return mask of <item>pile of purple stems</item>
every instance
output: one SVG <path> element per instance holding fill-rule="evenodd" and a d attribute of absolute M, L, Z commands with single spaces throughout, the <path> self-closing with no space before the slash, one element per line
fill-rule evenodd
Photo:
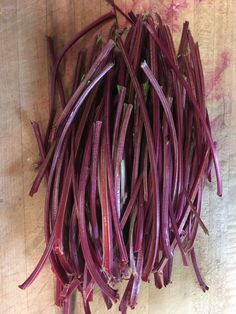
<path fill-rule="evenodd" d="M 120 298 L 116 286 L 122 281 L 128 282 L 120 302 L 119 310 L 125 314 L 129 305 L 132 309 L 136 305 L 141 282 L 151 280 L 152 275 L 158 290 L 171 282 L 173 259 L 176 248 L 180 251 L 184 265 L 192 265 L 203 292 L 208 289 L 201 276 L 197 262 L 194 245 L 199 227 L 208 232 L 201 218 L 202 198 L 205 180 L 211 181 L 211 168 L 215 168 L 218 195 L 223 194 L 215 143 L 213 139 L 205 99 L 204 79 L 198 44 L 194 42 L 188 23 L 184 22 L 181 40 L 176 52 L 170 31 L 157 14 L 154 18 L 145 13 L 137 15 L 131 12 L 127 15 L 113 3 L 113 11 L 100 17 L 78 33 L 56 55 L 52 38 L 47 38 L 52 67 L 50 113 L 47 129 L 44 138 L 37 122 L 32 122 L 41 157 L 40 167 L 30 191 L 31 196 L 36 193 L 44 177 L 46 181 L 45 210 L 45 232 L 46 248 L 34 271 L 19 288 L 25 289 L 34 281 L 48 259 L 56 278 L 56 305 L 64 308 L 64 313 L 70 313 L 72 294 L 77 290 L 82 294 L 85 314 L 89 314 L 94 288 L 98 287 L 108 309 Z M 79 51 L 69 96 L 65 96 L 64 79 L 60 66 L 68 51 L 85 35 L 112 20 L 113 24 L 106 43 L 98 35 L 89 49 Z M 130 25 L 124 29 L 119 29 L 117 22 L 117 12 L 121 13 Z"/>

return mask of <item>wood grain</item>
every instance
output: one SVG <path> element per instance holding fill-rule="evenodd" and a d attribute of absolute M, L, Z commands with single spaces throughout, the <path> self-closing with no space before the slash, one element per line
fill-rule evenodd
<path fill-rule="evenodd" d="M 0 313 L 61 313 L 54 305 L 54 280 L 48 263 L 33 286 L 23 292 L 17 287 L 33 269 L 44 249 L 43 218 L 44 187 L 42 186 L 37 196 L 33 198 L 28 197 L 28 191 L 35 173 L 34 167 L 38 160 L 38 152 L 29 120 L 37 120 L 44 130 L 48 115 L 50 72 L 45 35 L 53 36 L 56 42 L 56 48 L 60 49 L 72 35 L 95 18 L 109 10 L 109 6 L 102 0 L 41 0 L 0 0 L 0 160 L 0 279 Z M 236 204 L 234 200 L 236 193 L 236 32 L 235 24 L 236 16 L 235 0 L 173 0 L 145 1 L 139 0 L 138 6 L 151 7 L 165 17 L 174 31 L 174 37 L 177 42 L 180 36 L 179 29 L 185 19 L 189 20 L 192 32 L 199 44 L 203 62 L 208 96 L 207 101 L 219 154 L 224 186 L 224 194 L 221 200 L 216 197 L 214 181 L 212 185 L 208 185 L 204 194 L 203 216 L 210 232 L 209 238 L 199 231 L 197 247 L 201 270 L 210 288 L 209 292 L 203 294 L 197 284 L 191 269 L 182 266 L 180 257 L 177 253 L 174 265 L 173 285 L 161 291 L 154 288 L 153 283 L 142 285 L 138 306 L 132 313 L 152 314 L 156 313 L 171 314 L 232 314 L 236 312 Z M 96 293 L 92 307 L 93 313 L 105 313 L 105 308 L 100 295 Z M 133 7 L 133 0 L 117 1 L 126 11 Z M 75 313 L 83 313 L 80 297 L 77 297 Z M 81 42 L 86 47 L 92 41 L 90 36 Z M 67 63 L 63 68 L 70 76 L 71 68 Z M 109 313 L 119 313 L 117 304 Z M 105 37 L 106 31 L 103 26 L 100 33 Z M 68 57 L 72 60 L 74 53 L 73 49 Z"/>

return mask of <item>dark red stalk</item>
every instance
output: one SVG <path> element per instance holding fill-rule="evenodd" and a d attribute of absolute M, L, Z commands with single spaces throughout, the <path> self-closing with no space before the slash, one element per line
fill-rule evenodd
<path fill-rule="evenodd" d="M 163 283 L 166 288 L 171 282 L 172 267 L 173 265 L 173 257 L 171 257 L 168 261 L 164 269 L 163 270 Z"/>
<path fill-rule="evenodd" d="M 113 305 L 111 299 L 110 301 L 110 297 L 109 299 L 102 291 L 102 295 L 105 303 L 108 310 L 111 309 L 112 305 Z"/>
<path fill-rule="evenodd" d="M 80 244 L 78 240 L 78 223 L 76 213 L 76 208 L 74 204 L 72 211 L 70 224 L 69 229 L 69 250 L 70 258 L 72 262 L 77 276 L 80 277 L 81 277 L 82 273 L 82 270 L 79 263 L 78 248 L 78 247 Z"/>
<path fill-rule="evenodd" d="M 64 143 L 61 152 L 61 158 L 58 160 L 56 169 L 55 170 L 55 175 L 53 184 L 52 197 L 52 207 L 51 211 L 52 219 L 52 225 L 54 226 L 58 210 L 59 204 L 59 200 L 60 198 L 59 193 L 60 195 L 59 187 L 62 175 L 62 169 L 64 161 L 66 154 L 67 147 L 68 143 L 68 138 Z"/>
<path fill-rule="evenodd" d="M 148 154 L 147 147 L 145 147 L 144 159 L 143 164 L 143 187 L 144 197 L 144 201 L 147 202 L 149 198 L 148 183 Z"/>
<path fill-rule="evenodd" d="M 142 176 L 140 176 L 136 182 L 134 186 L 134 188 L 131 195 L 129 202 L 125 210 L 121 220 L 121 228 L 123 229 L 127 221 L 136 201 L 141 185 L 142 181 Z"/>
<path fill-rule="evenodd" d="M 204 293 L 205 292 L 210 289 L 207 287 L 209 286 L 207 286 L 202 278 L 200 271 L 198 267 L 196 257 L 194 247 L 191 252 L 191 257 L 194 270 L 198 281 Z"/>
<path fill-rule="evenodd" d="M 134 27 L 134 31 L 130 45 L 128 52 L 130 57 L 130 61 L 132 62 L 133 67 L 136 74 L 137 75 L 139 69 L 139 65 L 142 51 L 142 47 L 144 36 L 144 28 L 142 20 L 142 18 L 140 17 Z M 128 102 L 133 104 L 134 100 L 134 90 L 133 83 L 129 85 Z M 126 71 L 126 85 L 128 84 L 129 74 L 130 73 Z"/>
<path fill-rule="evenodd" d="M 92 158 L 92 163 L 91 178 L 90 201 L 91 219 L 91 223 L 93 230 L 95 240 L 99 240 L 99 232 L 97 218 L 97 214 L 96 210 L 97 208 L 96 204 L 97 190 L 97 179 L 98 165 L 99 147 L 102 122 L 97 121 L 93 126 L 93 137 Z"/>
<path fill-rule="evenodd" d="M 76 143 L 75 142 L 76 135 L 75 126 L 72 130 L 71 138 L 70 157 L 70 158 L 67 169 L 66 170 L 65 178 L 71 174 L 72 188 L 74 194 L 75 196 L 78 188 L 78 180 L 76 172 L 76 148 L 75 146 L 79 147 L 80 143 L 80 141 Z M 76 206 L 78 206 L 77 202 L 77 198 L 74 196 L 73 196 Z M 73 210 L 75 213 L 75 209 L 73 206 L 72 213 L 72 218 L 73 216 Z M 82 116 L 82 118 L 85 111 L 84 109 L 84 111 Z M 77 216 L 74 216 L 74 220 L 76 217 Z M 71 220 L 70 223 L 72 223 Z M 68 171 L 69 170 L 71 171 Z"/>
<path fill-rule="evenodd" d="M 185 193 L 185 194 L 187 201 L 191 208 L 194 214 L 196 219 L 201 227 L 205 234 L 209 235 L 209 232 L 207 228 L 202 220 L 200 216 L 200 213 L 199 213 L 194 205 L 190 199 L 186 192 Z"/>
<path fill-rule="evenodd" d="M 34 121 L 32 121 L 31 124 L 34 131 L 38 146 L 40 155 L 43 161 L 46 157 L 46 153 L 43 146 L 42 136 L 40 128 L 38 123 Z"/>
<path fill-rule="evenodd" d="M 62 108 L 64 108 L 66 104 L 66 103 L 63 86 L 60 73 L 59 74 L 59 70 L 58 72 L 55 83 L 54 81 L 53 84 L 57 84 L 58 91 Z M 55 53 L 53 40 L 50 36 L 46 36 L 47 40 L 49 55 L 51 60 L 51 64 L 52 70 L 56 61 L 56 55 Z M 54 88 L 55 89 L 56 89 L 55 85 Z"/>
<path fill-rule="evenodd" d="M 94 40 L 93 38 L 93 42 L 88 51 L 87 55 L 87 61 L 86 72 L 90 71 L 89 70 L 92 66 L 95 61 L 97 55 L 98 55 L 100 48 L 101 39 L 98 34 L 98 36 L 95 36 Z"/>
<path fill-rule="evenodd" d="M 48 168 L 51 161 L 53 157 L 54 152 L 56 144 L 57 143 L 53 143 L 48 152 L 45 159 L 44 160 L 40 167 L 37 175 L 34 181 L 33 182 L 32 186 L 30 190 L 29 195 L 32 196 L 36 193 L 37 193 L 39 187 L 42 180 L 44 176 L 47 171 L 47 167 Z"/>
<path fill-rule="evenodd" d="M 81 79 L 82 77 L 82 63 L 84 59 L 84 52 L 79 51 L 77 58 L 77 60 L 75 70 L 72 89 L 71 95 L 73 95 L 78 87 Z"/>
<path fill-rule="evenodd" d="M 183 131 L 185 135 L 183 151 L 183 164 L 185 165 L 183 168 L 183 185 L 187 190 L 189 187 L 189 182 L 192 158 L 193 158 L 193 153 L 194 151 L 191 139 L 192 139 L 192 132 L 193 118 L 193 114 L 190 107 L 188 106 L 185 110 L 184 115 L 185 113 L 184 122 L 184 129 Z M 179 198 L 178 210 L 176 220 L 178 223 L 183 214 L 185 197 L 184 199 L 184 196 L 183 191 L 181 191 L 181 194 Z M 188 131 L 191 130 L 191 132 Z"/>
<path fill-rule="evenodd" d="M 177 217 L 182 215 L 181 202 L 181 198 L 183 189 L 184 179 L 184 173 L 183 152 L 183 133 L 184 135 L 183 128 L 183 114 L 184 112 L 183 103 L 185 103 L 181 92 L 183 92 L 178 82 L 178 81 L 173 85 L 174 95 L 174 100 L 173 109 L 176 113 L 176 128 L 178 143 L 178 159 L 179 163 L 178 176 L 178 183 L 177 196 L 173 206 L 178 208 L 177 213 Z M 173 74 L 173 82 L 175 81 L 175 77 Z"/>
<path fill-rule="evenodd" d="M 190 53 L 195 76 L 195 78 L 194 83 L 195 81 L 196 98 L 198 102 L 204 116 L 205 116 L 206 112 L 205 103 L 205 94 L 204 96 L 205 91 L 204 80 L 202 75 L 203 74 L 199 72 L 202 71 L 201 66 L 201 62 L 199 56 L 199 51 L 196 44 L 194 42 L 190 30 L 188 30 L 188 40 L 190 49 Z"/>
<path fill-rule="evenodd" d="M 52 249 L 54 243 L 55 233 L 55 228 L 54 231 L 51 236 L 46 248 L 37 265 L 34 270 L 30 275 L 25 281 L 25 282 L 18 286 L 22 289 L 25 289 L 32 284 L 41 271 Z M 65 279 L 64 278 L 63 283 L 66 283 L 67 279 Z"/>
<path fill-rule="evenodd" d="M 133 212 L 131 216 L 129 228 L 129 258 L 130 266 L 132 273 L 133 276 L 136 276 L 137 273 L 135 260 L 134 249 L 134 228 L 137 215 L 137 206 L 136 204 Z"/>
<path fill-rule="evenodd" d="M 117 6 L 113 0 L 106 0 L 106 2 L 108 2 L 115 10 L 116 11 L 117 11 L 128 21 L 132 24 L 133 24 L 132 18 L 131 20 L 130 18 L 118 5 Z"/>
<path fill-rule="evenodd" d="M 161 39 L 164 44 L 165 41 L 166 47 L 170 55 L 173 62 L 177 65 L 177 61 L 175 49 L 173 39 L 171 35 L 170 30 L 168 26 L 169 25 L 164 25 L 160 26 Z"/>
<path fill-rule="evenodd" d="M 202 221 L 200 217 L 201 211 L 202 201 L 203 183 L 202 183 L 199 188 L 197 196 L 197 206 L 196 208 L 192 206 L 193 204 L 190 199 L 190 203 L 191 209 L 195 209 L 195 217 L 192 228 L 191 234 L 187 245 L 186 250 L 189 251 L 192 249 L 197 235 L 198 228 L 199 224 L 203 229 L 205 233 L 209 235 L 207 228 L 205 226 Z"/>
<path fill-rule="evenodd" d="M 172 206 L 170 199 L 171 195 L 170 190 L 170 173 L 169 175 L 170 167 L 170 160 L 171 156 L 170 145 L 168 138 L 167 124 L 165 123 L 164 129 L 163 150 L 163 174 L 162 195 L 162 200 L 161 205 L 162 203 L 161 209 L 162 207 L 161 214 L 161 227 L 162 241 L 163 249 L 164 253 L 167 258 L 172 258 L 173 254 L 170 245 L 169 221 L 169 207 Z"/>
<path fill-rule="evenodd" d="M 133 22 L 134 23 L 136 23 L 137 19 L 137 17 L 133 11 L 129 11 L 128 14 L 128 15 Z"/>
<path fill-rule="evenodd" d="M 149 197 L 149 199 L 147 203 L 144 203 L 145 207 L 144 205 L 144 210 L 145 226 L 145 231 L 144 229 L 145 234 L 149 234 L 150 232 L 150 231 L 152 224 L 152 217 L 151 206 L 153 201 L 152 196 L 152 194 L 150 194 Z M 161 241 L 161 236 L 160 239 Z"/>
<path fill-rule="evenodd" d="M 140 110 L 138 106 L 137 105 L 135 109 L 134 120 L 134 130 L 133 143 L 134 149 L 133 158 L 131 186 L 131 189 L 133 192 L 135 183 L 137 181 L 139 168 L 140 160 L 140 156 L 141 144 L 143 129 L 143 121 L 144 120 L 140 119 Z"/>
<path fill-rule="evenodd" d="M 117 146 L 119 133 L 121 116 L 125 98 L 126 92 L 126 88 L 120 85 L 119 90 L 120 88 L 119 93 L 117 106 L 115 118 L 114 129 L 113 133 L 112 146 L 112 158 L 115 166 L 115 157 L 117 153 L 116 150 L 117 150 Z"/>
<path fill-rule="evenodd" d="M 175 173 L 173 183 L 173 194 L 175 198 L 177 192 L 178 172 L 179 165 L 178 156 L 178 142 L 176 133 L 175 126 L 170 107 L 170 105 L 162 90 L 161 86 L 158 83 L 156 79 L 145 61 L 141 64 L 141 67 L 146 75 L 150 81 L 150 82 L 158 96 L 163 107 L 169 127 L 172 139 L 174 151 L 174 155 L 175 163 L 174 161 Z"/>
<path fill-rule="evenodd" d="M 141 284 L 142 275 L 143 263 L 144 258 L 143 257 L 143 251 L 141 248 L 138 253 L 137 260 L 136 275 L 134 276 L 134 280 L 130 297 L 129 306 L 130 304 L 131 309 L 134 309 L 137 303 L 137 300 Z"/>
<path fill-rule="evenodd" d="M 59 279 L 57 278 L 56 279 L 55 297 L 55 305 L 59 306 L 60 308 L 63 304 L 62 305 L 61 293 L 62 289 L 62 285 Z"/>
<path fill-rule="evenodd" d="M 93 300 L 94 290 L 93 290 L 95 286 L 94 280 L 92 279 L 91 279 L 84 292 L 85 298 L 86 301 L 87 299 L 87 302 L 92 302 Z"/>
<path fill-rule="evenodd" d="M 136 253 L 142 250 L 142 246 L 144 233 L 144 216 L 145 212 L 144 203 L 144 198 L 143 193 L 139 193 L 138 206 L 138 210 L 136 222 L 136 231 L 134 239 L 134 252 Z M 142 192 L 142 188 L 141 186 L 141 190 Z M 142 253 L 143 255 L 143 252 Z"/>
<path fill-rule="evenodd" d="M 69 297 L 65 299 L 63 306 L 63 314 L 70 314 L 72 309 L 71 310 L 72 304 L 71 304 L 72 302 L 71 297 Z"/>
<path fill-rule="evenodd" d="M 120 70 L 118 76 L 118 83 L 121 87 L 122 86 L 126 85 L 126 77 L 127 75 L 126 70 L 126 66 L 124 61 L 122 57 L 123 56 L 119 56 L 119 64 Z M 124 44 L 127 51 L 129 51 L 133 44 L 133 40 L 135 31 L 136 29 L 134 24 L 133 26 L 131 26 L 129 31 L 125 39 L 125 40 Z"/>
<path fill-rule="evenodd" d="M 106 156 L 106 146 L 105 137 L 103 137 L 101 144 L 99 176 L 99 190 L 100 200 L 102 212 L 102 235 L 103 257 L 103 265 L 104 271 L 110 274 L 112 270 L 113 256 L 113 252 L 112 229 L 112 223 L 110 211 L 110 204 L 108 192 L 107 171 L 106 165 L 107 161 Z"/>
<path fill-rule="evenodd" d="M 43 140 L 40 128 L 38 123 L 34 121 L 32 121 L 31 124 L 33 128 L 37 142 L 38 146 L 39 152 L 41 156 L 42 161 L 44 161 L 46 157 L 46 154 L 43 143 Z M 48 170 L 46 170 L 45 173 L 46 178 L 48 181 L 48 177 L 49 175 Z"/>
<path fill-rule="evenodd" d="M 86 314 L 91 314 L 90 305 L 89 307 L 89 302 L 85 302 L 84 298 L 83 300 L 84 312 Z"/>
<path fill-rule="evenodd" d="M 159 99 L 153 88 L 151 90 L 152 107 L 153 106 L 152 110 L 153 116 L 153 130 L 154 144 L 156 148 L 156 159 L 158 163 L 159 150 L 158 143 L 159 143 L 160 133 L 160 108 Z M 157 78 L 158 74 L 158 57 L 157 59 L 158 54 L 157 47 L 151 35 L 149 33 L 149 42 L 150 60 L 150 64 L 151 70 L 154 76 Z M 152 19 L 151 22 L 153 21 Z"/>
<path fill-rule="evenodd" d="M 64 300 L 64 302 L 69 298 L 70 298 L 75 291 L 79 286 L 80 285 L 80 281 L 76 278 L 74 278 L 69 284 L 65 285 L 62 292 L 61 291 L 61 296 Z"/>
<path fill-rule="evenodd" d="M 205 83 L 203 71 L 202 63 L 201 61 L 199 47 L 197 42 L 195 45 L 196 55 L 197 63 L 198 67 L 199 75 L 201 90 L 201 100 L 200 100 L 202 105 L 203 111 L 203 112 L 207 113 L 206 105 L 205 101 L 206 97 L 205 87 Z"/>
<path fill-rule="evenodd" d="M 204 117 L 205 117 L 205 108 L 201 107 L 203 106 L 202 97 L 201 85 L 200 81 L 201 79 L 199 74 L 198 65 L 198 61 L 196 55 L 195 42 L 194 44 L 193 40 L 189 30 L 188 33 L 188 39 L 190 50 L 189 63 L 189 67 L 193 67 L 190 69 L 193 79 L 194 88 L 197 101 Z M 196 132 L 195 131 L 196 143 L 196 148 L 200 153 L 201 149 L 202 141 L 206 140 L 205 139 L 205 136 L 200 136 L 201 133 L 196 130 L 202 129 L 201 128 L 201 124 L 198 118 L 194 114 L 194 121 Z"/>
<path fill-rule="evenodd" d="M 82 289 L 83 297 L 85 301 L 85 302 L 89 302 L 89 296 L 91 292 L 94 285 L 94 281 L 92 280 L 88 270 L 85 264 L 83 275 L 83 280 Z"/>
<path fill-rule="evenodd" d="M 156 288 L 161 289 L 163 285 L 162 284 L 162 279 L 160 273 L 156 272 L 155 274 L 154 272 L 154 279 Z"/>
<path fill-rule="evenodd" d="M 183 25 L 182 34 L 181 33 L 181 38 L 178 51 L 178 57 L 180 57 L 186 53 L 187 43 L 187 36 L 189 24 L 189 22 L 185 21 Z"/>
<path fill-rule="evenodd" d="M 134 281 L 134 277 L 135 276 L 131 275 L 127 285 L 124 293 L 120 303 L 119 310 L 122 314 L 126 314 L 127 312 L 127 310 L 131 294 Z"/>

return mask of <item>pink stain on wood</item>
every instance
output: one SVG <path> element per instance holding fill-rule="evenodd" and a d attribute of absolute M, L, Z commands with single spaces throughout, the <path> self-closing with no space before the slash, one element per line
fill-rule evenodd
<path fill-rule="evenodd" d="M 211 127 L 213 131 L 216 131 L 224 128 L 226 124 L 225 123 L 225 118 L 224 114 L 219 114 L 218 116 L 213 119 L 212 119 L 211 123 Z"/>
<path fill-rule="evenodd" d="M 168 25 L 172 28 L 172 31 L 176 32 L 180 30 L 180 20 L 179 22 L 181 12 L 188 7 L 188 1 L 186 0 L 173 0 L 169 6 L 167 6 L 162 14 L 162 18 L 164 23 Z"/>
<path fill-rule="evenodd" d="M 165 24 L 169 25 L 172 30 L 172 31 L 176 32 L 180 30 L 181 29 L 180 24 L 180 15 L 183 10 L 187 8 L 189 4 L 187 0 L 172 0 L 170 4 L 165 6 L 165 2 L 160 1 L 156 1 L 153 7 L 152 5 L 153 1 L 141 0 L 132 0 L 130 4 L 126 7 L 126 13 L 130 12 L 128 11 L 133 11 L 137 13 L 144 12 L 144 11 L 149 12 L 155 12 L 159 14 L 160 14 L 164 23 Z"/>
<path fill-rule="evenodd" d="M 151 3 L 151 1 L 139 0 L 132 0 L 130 4 L 126 7 L 126 13 L 130 12 L 128 11 L 133 11 L 137 13 L 144 12 L 151 12 L 152 8 Z"/>
<path fill-rule="evenodd" d="M 217 115 L 213 118 L 211 120 L 211 127 L 213 131 L 217 131 L 222 129 L 226 127 L 228 118 L 231 114 L 231 107 L 229 106 L 230 102 L 230 97 L 228 94 L 227 98 L 225 95 L 222 95 L 221 102 L 222 102 L 220 106 L 219 105 L 219 110 L 223 111 Z"/>
<path fill-rule="evenodd" d="M 230 64 L 231 58 L 229 51 L 225 50 L 221 52 L 221 53 L 217 59 L 215 69 L 206 78 L 206 97 L 212 99 L 219 100 L 223 96 L 221 92 L 220 91 L 219 86 L 222 80 L 222 78 L 226 69 L 228 68 Z M 213 98 L 211 94 L 214 90 L 216 92 Z M 218 87 L 217 89 L 215 88 Z"/>
<path fill-rule="evenodd" d="M 230 65 L 231 61 L 231 56 L 228 50 L 223 50 L 220 54 L 217 59 L 215 69 L 210 73 L 206 77 L 206 97 L 208 101 L 222 102 L 219 108 L 223 108 L 223 112 L 219 114 L 211 120 L 211 126 L 213 131 L 217 131 L 225 128 L 226 124 L 226 116 L 231 113 L 230 109 L 227 104 L 231 103 L 230 99 L 230 95 L 227 95 L 222 85 L 222 82 L 225 72 Z"/>
<path fill-rule="evenodd" d="M 231 102 L 231 97 L 228 93 L 228 95 L 222 92 L 220 98 L 217 100 L 218 106 L 217 112 L 222 111 L 216 115 L 215 117 L 211 117 L 210 120 L 211 128 L 213 132 L 219 131 L 225 128 L 226 128 L 228 122 L 231 114 L 231 110 L 230 106 Z M 222 110 L 223 108 L 223 113 Z"/>

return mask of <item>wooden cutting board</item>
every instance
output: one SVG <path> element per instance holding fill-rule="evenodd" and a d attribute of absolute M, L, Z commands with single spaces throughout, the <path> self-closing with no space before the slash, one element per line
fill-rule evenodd
<path fill-rule="evenodd" d="M 17 287 L 33 269 L 44 249 L 43 224 L 43 209 L 44 187 L 41 187 L 37 196 L 32 199 L 27 195 L 35 173 L 35 165 L 38 159 L 38 152 L 29 120 L 35 120 L 45 127 L 48 114 L 49 90 L 49 65 L 45 35 L 55 36 L 58 49 L 76 32 L 96 17 L 110 10 L 104 0 L 0 0 L 0 180 L 0 297 L 0 314 L 19 313 L 61 313 L 54 305 L 54 280 L 48 264 L 34 284 L 24 292 Z M 224 185 L 224 195 L 220 200 L 216 195 L 215 183 L 208 185 L 204 194 L 203 218 L 210 232 L 210 237 L 204 236 L 200 229 L 198 236 L 197 249 L 201 270 L 211 290 L 204 294 L 198 286 L 191 268 L 183 267 L 177 253 L 175 261 L 172 284 L 161 291 L 155 289 L 153 283 L 142 285 L 138 307 L 131 313 L 152 314 L 156 313 L 169 314 L 232 314 L 236 312 L 236 133 L 236 0 L 191 0 L 117 1 L 127 11 L 132 8 L 158 11 L 162 16 L 164 21 L 170 25 L 176 40 L 178 40 L 182 23 L 188 20 L 195 39 L 199 42 L 206 78 L 207 103 L 218 149 Z M 93 313 L 106 313 L 105 308 L 100 297 L 96 293 L 92 307 Z M 76 313 L 83 313 L 81 301 L 78 297 Z M 109 313 L 117 313 L 119 307 L 115 306 Z"/>

